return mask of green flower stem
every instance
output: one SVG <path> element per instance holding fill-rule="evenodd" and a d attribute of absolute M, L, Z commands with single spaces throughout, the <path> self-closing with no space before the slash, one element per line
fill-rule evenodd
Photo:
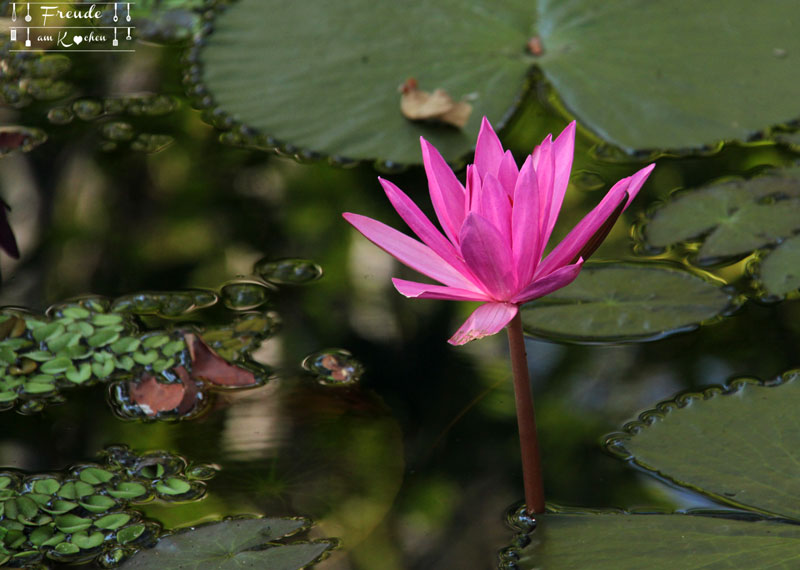
<path fill-rule="evenodd" d="M 544 513 L 545 505 L 541 464 L 532 391 L 530 381 L 520 313 L 518 312 L 507 327 L 509 340 L 509 347 L 514 385 L 517 417 L 520 441 L 524 488 L 526 506 L 529 513 Z"/>

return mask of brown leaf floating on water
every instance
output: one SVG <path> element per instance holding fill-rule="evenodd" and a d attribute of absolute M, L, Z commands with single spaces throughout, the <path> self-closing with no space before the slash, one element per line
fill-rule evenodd
<path fill-rule="evenodd" d="M 174 410 L 180 415 L 185 415 L 193 411 L 197 404 L 200 390 L 196 383 L 192 380 L 183 366 L 178 366 L 173 369 L 181 381 L 180 383 L 170 383 L 160 382 L 156 377 L 149 373 L 145 374 L 137 381 L 131 381 L 128 388 L 131 401 L 137 405 L 147 415 L 152 417 L 162 413 Z"/>
<path fill-rule="evenodd" d="M 258 382 L 253 373 L 226 361 L 210 348 L 204 341 L 194 334 L 186 333 L 184 337 L 189 350 L 192 363 L 192 372 L 193 376 L 218 386 L 255 386 Z"/>
<path fill-rule="evenodd" d="M 401 96 L 400 106 L 402 114 L 408 119 L 416 121 L 423 120 L 442 122 L 462 129 L 466 124 L 472 111 L 472 105 L 464 101 L 454 101 L 450 95 L 443 89 L 436 89 L 431 93 L 419 89 L 416 79 L 410 77 L 400 86 Z"/>

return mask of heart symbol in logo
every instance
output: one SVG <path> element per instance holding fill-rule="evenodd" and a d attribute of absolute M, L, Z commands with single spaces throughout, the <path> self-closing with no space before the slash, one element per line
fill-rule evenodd
<path fill-rule="evenodd" d="M 81 36 L 77 35 L 73 37 L 73 39 L 76 45 L 80 45 L 82 43 L 83 39 Z"/>

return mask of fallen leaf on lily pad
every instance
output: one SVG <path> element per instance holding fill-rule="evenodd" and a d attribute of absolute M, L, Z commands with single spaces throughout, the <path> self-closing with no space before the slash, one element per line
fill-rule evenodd
<path fill-rule="evenodd" d="M 467 102 L 463 101 L 456 102 L 444 89 L 436 89 L 431 93 L 419 89 L 415 79 L 409 78 L 401 87 L 401 112 L 408 120 L 426 120 L 437 121 L 461 128 L 467 124 L 473 107 Z"/>

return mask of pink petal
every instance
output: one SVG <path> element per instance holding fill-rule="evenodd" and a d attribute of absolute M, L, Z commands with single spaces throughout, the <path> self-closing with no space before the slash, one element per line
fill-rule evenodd
<path fill-rule="evenodd" d="M 471 290 L 475 285 L 445 261 L 429 247 L 382 223 L 362 215 L 344 212 L 343 217 L 368 239 L 407 266 L 425 275 L 446 285 Z"/>
<path fill-rule="evenodd" d="M 599 247 L 608 235 L 627 205 L 628 201 L 627 191 L 620 199 L 619 203 L 615 209 L 587 240 L 579 251 L 573 256 L 573 261 L 579 258 L 588 259 Z"/>
<path fill-rule="evenodd" d="M 516 164 L 514 157 L 510 151 L 506 151 L 497 173 L 497 178 L 510 197 L 513 197 L 515 185 L 519 174 L 519 170 Z"/>
<path fill-rule="evenodd" d="M 626 204 L 625 209 L 629 206 L 631 202 L 636 196 L 651 172 L 655 167 L 654 163 L 643 168 L 630 177 L 630 184 L 627 190 L 629 197 Z"/>
<path fill-rule="evenodd" d="M 486 294 L 469 290 L 435 285 L 410 281 L 397 278 L 392 278 L 393 283 L 398 292 L 405 296 L 410 298 L 431 299 L 455 300 L 476 301 L 487 301 L 491 300 Z"/>
<path fill-rule="evenodd" d="M 608 218 L 617 210 L 620 200 L 624 199 L 630 182 L 630 178 L 625 178 L 616 183 L 596 207 L 580 221 L 575 226 L 569 233 L 550 253 L 542 262 L 537 270 L 537 274 L 543 276 L 562 266 L 569 264 L 603 225 Z"/>
<path fill-rule="evenodd" d="M 629 205 L 632 198 L 636 196 L 655 165 L 651 164 L 639 171 L 629 178 L 625 178 L 616 183 L 596 207 L 574 227 L 561 243 L 556 246 L 540 265 L 537 274 L 546 275 L 558 267 L 571 262 L 583 250 L 585 245 L 593 238 L 602 227 L 608 218 L 614 214 L 622 199 L 626 201 L 623 211 Z"/>
<path fill-rule="evenodd" d="M 543 246 L 539 230 L 540 225 L 539 196 L 538 183 L 530 155 L 524 163 L 517 180 L 514 192 L 514 204 L 512 212 L 512 250 L 519 283 L 528 283 L 532 278 L 536 267 L 540 260 Z"/>
<path fill-rule="evenodd" d="M 460 238 L 461 253 L 465 261 L 475 275 L 483 285 L 485 291 L 496 300 L 506 300 L 516 288 L 516 279 L 508 236 L 502 235 L 494 225 L 483 217 L 474 213 L 470 213 L 462 227 Z"/>
<path fill-rule="evenodd" d="M 537 298 L 544 296 L 569 284 L 578 276 L 583 263 L 583 259 L 579 259 L 576 263 L 558 268 L 547 276 L 537 280 L 526 287 L 515 296 L 511 301 L 515 303 L 524 303 Z"/>
<path fill-rule="evenodd" d="M 509 245 L 511 245 L 511 218 L 512 210 L 510 197 L 498 180 L 493 174 L 488 174 L 483 181 L 480 200 L 472 211 L 478 214 L 489 221 L 504 237 Z"/>
<path fill-rule="evenodd" d="M 546 243 L 550 236 L 559 214 L 568 185 L 573 161 L 576 124 L 574 120 L 564 130 L 553 143 L 552 150 L 554 173 L 551 202 L 548 217 L 548 224 L 544 231 L 543 241 Z"/>
<path fill-rule="evenodd" d="M 427 177 L 432 202 L 441 226 L 451 242 L 456 243 L 459 230 L 466 214 L 467 201 L 465 191 L 453 172 L 435 148 L 424 139 L 420 137 L 424 166 Z"/>
<path fill-rule="evenodd" d="M 533 155 L 533 164 L 537 177 L 540 200 L 540 218 L 541 222 L 540 231 L 546 244 L 545 236 L 549 237 L 547 233 L 547 229 L 553 227 L 555 220 L 550 219 L 552 211 L 552 205 L 554 201 L 553 188 L 554 174 L 555 169 L 553 159 L 553 153 L 551 136 L 549 134 L 541 144 L 534 149 Z"/>
<path fill-rule="evenodd" d="M 379 177 L 380 182 L 387 196 L 397 212 L 417 236 L 437 254 L 459 272 L 471 281 L 477 283 L 477 279 L 471 278 L 470 270 L 459 256 L 454 246 L 450 243 L 411 199 L 394 184 Z"/>
<path fill-rule="evenodd" d="M 496 174 L 504 157 L 504 152 L 501 144 L 489 121 L 484 116 L 481 126 L 477 141 L 474 162 L 482 181 L 487 174 Z"/>
<path fill-rule="evenodd" d="M 542 263 L 537 271 L 538 275 L 546 275 L 557 267 L 570 263 L 598 233 L 610 216 L 614 215 L 618 208 L 621 201 L 625 200 L 624 210 L 639 191 L 655 165 L 651 164 L 637 172 L 633 176 L 623 179 L 616 183 L 596 207 L 579 222 L 562 241 L 556 246 Z"/>
<path fill-rule="evenodd" d="M 510 303 L 485 303 L 476 309 L 448 341 L 452 345 L 462 345 L 472 340 L 495 334 L 508 324 L 518 311 L 517 305 Z"/>
<path fill-rule="evenodd" d="M 481 192 L 481 180 L 476 167 L 472 164 L 468 164 L 466 170 L 466 212 L 469 213 L 473 208 L 475 204 L 479 203 Z"/>

